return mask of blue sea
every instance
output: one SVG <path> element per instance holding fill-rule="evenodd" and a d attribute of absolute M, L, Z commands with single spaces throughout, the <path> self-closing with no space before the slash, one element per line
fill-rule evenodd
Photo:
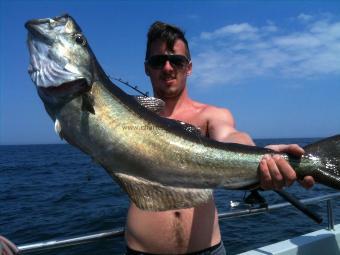
<path fill-rule="evenodd" d="M 0 146 L 0 233 L 19 245 L 53 239 L 70 237 L 108 230 L 124 226 L 126 214 L 129 203 L 128 197 L 100 166 L 96 165 L 87 155 L 67 144 L 56 145 L 26 145 Z M 294 208 L 289 208 L 249 217 L 227 219 L 220 221 L 224 244 L 231 254 L 235 254 L 322 228 L 327 227 L 326 207 L 324 202 L 309 207 L 324 217 L 324 223 L 318 225 Z M 86 255 L 95 254 L 123 254 L 125 247 L 124 241 L 121 237 L 83 245 L 41 252 L 35 254 L 59 254 L 63 255 L 78 254 Z M 230 200 L 241 201 L 245 193 L 241 191 L 216 190 L 215 198 L 219 212 L 225 212 L 230 210 Z M 318 185 L 307 191 L 296 184 L 286 190 L 300 198 L 305 198 L 332 193 L 334 190 Z M 257 140 L 256 143 L 261 146 L 268 144 L 289 143 L 297 143 L 303 146 L 317 140 L 311 138 L 307 139 L 275 139 Z M 276 193 L 271 191 L 261 192 L 270 204 L 283 201 Z M 339 222 L 340 213 L 338 201 L 334 205 L 335 221 Z"/>

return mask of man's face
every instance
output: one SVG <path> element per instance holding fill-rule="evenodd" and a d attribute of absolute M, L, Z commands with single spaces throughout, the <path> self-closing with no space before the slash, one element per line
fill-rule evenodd
<path fill-rule="evenodd" d="M 157 68 L 154 68 L 150 65 L 146 63 L 145 66 L 145 73 L 149 76 L 154 90 L 155 96 L 162 98 L 171 98 L 176 97 L 185 89 L 187 76 L 191 74 L 192 66 L 191 62 L 187 61 L 183 66 L 177 66 L 170 62 L 172 61 L 167 60 L 164 65 Z M 177 55 L 186 56 L 186 48 L 184 42 L 180 40 L 175 41 L 174 46 L 172 51 L 168 51 L 166 43 L 160 40 L 157 40 L 151 44 L 150 50 L 150 54 L 149 58 L 153 56 L 162 55 Z"/>

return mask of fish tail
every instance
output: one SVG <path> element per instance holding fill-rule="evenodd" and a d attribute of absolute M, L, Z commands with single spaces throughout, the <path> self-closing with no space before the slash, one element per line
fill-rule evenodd
<path fill-rule="evenodd" d="M 313 170 L 311 175 L 313 176 L 316 182 L 320 183 L 325 185 L 336 189 L 340 189 L 340 135 L 337 135 L 330 137 L 311 144 L 304 147 L 305 153 L 304 157 L 308 159 L 310 163 L 308 164 Z M 310 175 L 306 173 L 301 176 Z"/>

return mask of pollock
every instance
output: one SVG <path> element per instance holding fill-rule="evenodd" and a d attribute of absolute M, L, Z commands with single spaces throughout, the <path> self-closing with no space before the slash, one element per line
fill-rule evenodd
<path fill-rule="evenodd" d="M 263 155 L 278 153 L 266 148 L 218 142 L 201 136 L 199 131 L 192 126 L 181 122 L 160 117 L 156 112 L 162 107 L 162 101 L 154 98 L 135 97 L 127 94 L 111 82 L 99 64 L 78 24 L 68 15 L 51 18 L 30 20 L 25 25 L 28 31 L 28 46 L 30 54 L 30 63 L 28 71 L 47 112 L 55 123 L 55 129 L 59 136 L 91 157 L 107 171 L 122 187 L 137 206 L 143 209 L 160 211 L 165 210 L 192 207 L 205 202 L 212 196 L 212 188 L 238 189 L 246 189 L 258 186 L 259 182 L 257 169 Z M 295 158 L 285 154 L 279 154 L 292 164 L 299 177 L 310 175 L 318 182 L 336 189 L 340 189 L 339 168 L 340 134 L 304 147 L 305 153 L 301 158 Z"/>

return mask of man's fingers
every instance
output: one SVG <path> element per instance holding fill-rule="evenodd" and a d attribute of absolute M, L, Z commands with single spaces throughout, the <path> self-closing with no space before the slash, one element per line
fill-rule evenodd
<path fill-rule="evenodd" d="M 297 177 L 296 173 L 290 164 L 283 158 L 279 155 L 265 155 L 262 159 L 260 163 L 260 184 L 263 189 L 276 189 L 280 190 L 285 186 L 289 186 L 293 184 Z M 270 145 L 265 147 L 281 153 L 286 153 L 294 155 L 300 158 L 304 153 L 303 148 L 296 144 L 281 144 L 277 145 Z M 312 187 L 315 182 L 312 176 L 306 176 L 300 183 L 304 188 L 308 189 Z"/>
<path fill-rule="evenodd" d="M 285 183 L 284 179 L 277 165 L 276 166 L 276 162 L 272 157 L 268 156 L 265 156 L 267 163 L 270 175 L 271 175 L 272 181 L 274 188 L 280 190 L 284 187 Z"/>
<path fill-rule="evenodd" d="M 278 155 L 273 156 L 265 155 L 260 163 L 260 180 L 261 188 L 266 189 L 273 189 L 281 190 L 285 186 L 290 186 L 296 179 L 296 174 L 288 162 L 280 156 Z M 304 185 L 310 185 L 310 181 L 308 182 Z"/>
<path fill-rule="evenodd" d="M 271 174 L 270 176 L 269 169 L 267 163 L 265 159 L 262 159 L 260 162 L 259 170 L 260 174 L 260 184 L 261 188 L 265 190 L 270 189 L 272 189 L 273 186 L 272 181 Z"/>
<path fill-rule="evenodd" d="M 284 182 L 286 186 L 289 186 L 293 184 L 297 177 L 295 172 L 288 162 L 280 156 L 279 155 L 275 155 L 273 158 L 280 172 L 283 177 Z"/>
<path fill-rule="evenodd" d="M 280 144 L 276 145 L 269 145 L 265 147 L 268 148 L 278 152 L 283 152 L 291 154 L 296 156 L 300 156 L 304 154 L 304 152 L 303 148 L 296 144 Z"/>
<path fill-rule="evenodd" d="M 299 182 L 304 188 L 309 189 L 315 184 L 315 181 L 313 177 L 311 176 L 305 176 L 304 179 L 299 181 Z"/>
<path fill-rule="evenodd" d="M 300 156 L 304 154 L 305 152 L 303 148 L 296 144 L 290 144 L 289 146 L 288 144 L 287 151 L 288 153 L 293 154 L 297 156 Z"/>

